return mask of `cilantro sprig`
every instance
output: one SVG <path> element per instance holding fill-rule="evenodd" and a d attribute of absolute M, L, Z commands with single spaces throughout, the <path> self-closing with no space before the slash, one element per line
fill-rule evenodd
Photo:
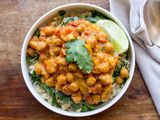
<path fill-rule="evenodd" d="M 66 50 L 66 60 L 69 64 L 70 63 L 76 62 L 79 68 L 83 70 L 82 71 L 86 73 L 90 73 L 92 71 L 93 67 L 93 62 L 90 55 L 88 51 L 84 45 L 85 45 L 85 41 L 83 40 L 79 40 L 78 39 L 70 41 L 65 44 L 65 47 L 69 49 Z"/>

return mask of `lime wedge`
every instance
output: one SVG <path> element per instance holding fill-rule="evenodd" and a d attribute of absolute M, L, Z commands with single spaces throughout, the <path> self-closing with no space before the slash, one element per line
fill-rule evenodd
<path fill-rule="evenodd" d="M 115 51 L 116 52 L 119 54 L 123 53 L 127 51 L 129 46 L 128 40 L 125 33 L 120 27 L 119 25 L 118 25 L 114 22 L 110 20 L 100 20 L 95 23 L 103 29 L 103 30 L 109 34 L 111 43 L 112 43 Z"/>

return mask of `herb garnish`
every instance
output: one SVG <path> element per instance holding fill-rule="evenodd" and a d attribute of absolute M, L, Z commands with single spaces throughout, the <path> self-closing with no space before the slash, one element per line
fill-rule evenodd
<path fill-rule="evenodd" d="M 84 45 L 85 45 L 85 41 L 83 40 L 79 40 L 78 39 L 70 41 L 65 44 L 65 47 L 69 49 L 66 50 L 66 60 L 69 64 L 70 63 L 76 62 L 79 68 L 83 70 L 82 71 L 86 73 L 90 73 L 92 71 L 93 67 L 93 63 L 90 55 L 88 51 Z"/>

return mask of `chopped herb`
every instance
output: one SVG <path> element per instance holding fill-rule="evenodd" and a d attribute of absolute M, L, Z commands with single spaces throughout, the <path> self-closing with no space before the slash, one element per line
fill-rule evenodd
<path fill-rule="evenodd" d="M 73 17 L 70 17 L 64 18 L 61 24 L 61 25 L 65 25 L 70 22 L 76 20 L 80 19 L 76 16 Z"/>
<path fill-rule="evenodd" d="M 34 83 L 38 81 L 40 81 L 40 76 L 35 73 L 37 72 L 33 71 L 32 73 L 29 73 L 31 77 L 32 82 Z"/>
<path fill-rule="evenodd" d="M 77 104 L 73 102 L 72 104 L 71 102 L 71 107 L 73 110 L 77 110 L 80 109 L 81 105 L 79 104 Z"/>
<path fill-rule="evenodd" d="M 26 60 L 28 65 L 29 64 L 33 64 L 39 59 L 39 55 L 37 53 L 33 56 L 35 57 L 32 57 L 27 55 Z"/>
<path fill-rule="evenodd" d="M 67 49 L 68 48 L 66 51 L 66 60 L 69 64 L 70 63 L 76 62 L 77 63 L 79 68 L 83 70 L 82 71 L 86 73 L 90 73 L 92 71 L 93 67 L 93 63 L 90 55 L 88 51 L 84 45 L 85 45 L 85 41 L 84 40 L 80 40 L 76 39 L 77 40 L 73 40 L 69 42 L 68 41 L 65 45 Z"/>
<path fill-rule="evenodd" d="M 114 71 L 113 76 L 113 77 L 117 78 L 115 77 L 120 76 L 120 72 L 123 66 L 124 67 L 128 69 L 129 65 L 129 62 L 126 60 L 123 60 L 119 61 L 119 62 L 116 67 Z"/>
<path fill-rule="evenodd" d="M 59 12 L 58 10 L 59 15 L 63 18 L 64 18 L 66 12 L 64 10 L 60 10 Z"/>
<path fill-rule="evenodd" d="M 95 23 L 99 20 L 102 19 L 98 16 L 95 17 L 89 16 L 85 18 L 87 19 L 86 20 L 90 21 L 91 23 Z"/>
<path fill-rule="evenodd" d="M 88 107 L 86 105 L 82 104 L 82 112 L 86 112 L 89 111 Z"/>
<path fill-rule="evenodd" d="M 67 97 L 69 97 L 63 93 L 59 91 L 57 92 L 56 93 L 56 98 L 60 100 L 62 100 Z"/>
<path fill-rule="evenodd" d="M 39 37 L 40 35 L 40 30 L 38 29 L 34 32 L 34 36 L 35 36 Z"/>
<path fill-rule="evenodd" d="M 91 15 L 87 16 L 82 16 L 82 18 L 84 18 L 88 21 L 92 23 L 96 23 L 97 21 L 101 19 L 105 19 L 106 17 L 102 14 L 96 11 L 91 11 Z"/>
<path fill-rule="evenodd" d="M 86 106 L 89 110 L 94 110 L 95 108 L 95 106 L 94 105 L 90 105 L 83 101 L 82 100 L 82 104 Z"/>
<path fill-rule="evenodd" d="M 71 100 L 70 96 L 68 96 L 64 98 L 63 101 L 65 103 L 69 103 Z"/>
<path fill-rule="evenodd" d="M 50 87 L 44 83 L 42 83 L 41 86 L 49 95 L 52 95 L 54 91 L 53 88 Z"/>

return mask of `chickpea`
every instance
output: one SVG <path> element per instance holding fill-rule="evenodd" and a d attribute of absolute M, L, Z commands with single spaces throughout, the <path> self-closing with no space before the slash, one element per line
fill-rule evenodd
<path fill-rule="evenodd" d="M 78 72 L 74 73 L 75 78 L 79 78 L 82 79 L 84 77 L 82 73 Z"/>
<path fill-rule="evenodd" d="M 79 87 L 77 83 L 76 82 L 72 82 L 69 86 L 69 89 L 74 92 L 77 91 L 78 91 Z"/>
<path fill-rule="evenodd" d="M 91 45 L 92 48 L 94 48 L 97 43 L 97 39 L 94 37 L 89 37 L 86 39 L 86 43 Z"/>
<path fill-rule="evenodd" d="M 100 31 L 98 35 L 97 33 L 97 38 L 99 42 L 105 43 L 109 40 L 108 39 L 107 37 L 108 37 L 106 33 Z"/>
<path fill-rule="evenodd" d="M 113 87 L 111 83 L 110 85 L 109 85 L 104 88 L 104 92 L 107 94 L 111 94 L 112 90 L 113 92 Z"/>
<path fill-rule="evenodd" d="M 49 49 L 49 53 L 51 56 L 55 55 L 59 55 L 61 50 L 60 47 L 54 47 Z"/>
<path fill-rule="evenodd" d="M 85 29 L 85 25 L 84 24 L 80 24 L 77 28 L 78 29 L 78 33 L 79 31 L 80 33 L 84 31 Z"/>
<path fill-rule="evenodd" d="M 68 68 L 65 66 L 59 66 L 58 72 L 63 73 L 64 73 L 68 72 Z"/>
<path fill-rule="evenodd" d="M 115 79 L 117 84 L 121 85 L 123 82 L 123 78 L 122 78 L 119 76 L 118 75 Z"/>
<path fill-rule="evenodd" d="M 120 72 L 120 76 L 123 78 L 127 78 L 128 76 L 128 70 L 124 67 L 123 66 Z"/>
<path fill-rule="evenodd" d="M 110 70 L 111 69 L 115 68 L 116 64 L 116 62 L 114 58 L 115 57 L 109 57 L 108 60 L 110 66 Z"/>
<path fill-rule="evenodd" d="M 62 74 L 60 74 L 57 78 L 58 84 L 61 85 L 65 85 L 67 81 L 66 80 L 66 76 Z"/>
<path fill-rule="evenodd" d="M 102 52 L 100 52 L 96 54 L 97 59 L 101 60 L 99 61 L 104 61 L 105 57 L 105 54 Z"/>
<path fill-rule="evenodd" d="M 92 86 L 96 83 L 96 79 L 92 76 L 90 76 L 87 80 L 87 84 L 88 86 Z"/>
<path fill-rule="evenodd" d="M 77 104 L 81 102 L 82 100 L 82 95 L 79 93 L 74 93 L 76 94 L 72 94 L 71 97 L 73 101 Z"/>
<path fill-rule="evenodd" d="M 47 55 L 43 53 L 41 53 L 39 57 L 39 59 L 42 63 L 43 62 L 47 59 Z"/>
<path fill-rule="evenodd" d="M 100 60 L 95 57 L 93 57 L 93 62 L 95 66 L 98 66 L 100 64 Z"/>
<path fill-rule="evenodd" d="M 46 42 L 42 41 L 39 41 L 37 45 L 36 50 L 40 51 L 44 50 L 47 46 Z"/>
<path fill-rule="evenodd" d="M 62 89 L 63 85 L 62 85 L 57 82 L 55 85 L 56 90 L 62 91 Z"/>
<path fill-rule="evenodd" d="M 43 28 L 42 27 L 42 31 L 46 34 L 45 35 L 49 36 L 53 34 L 54 32 L 54 28 L 51 26 L 47 26 Z"/>
<path fill-rule="evenodd" d="M 44 73 L 45 72 L 46 72 L 43 64 L 39 62 L 38 62 L 34 64 L 34 69 L 37 75 L 38 74 L 39 75 Z"/>
<path fill-rule="evenodd" d="M 51 59 L 45 60 L 44 64 L 45 62 L 45 67 L 47 72 L 50 73 L 55 73 L 57 69 L 57 64 L 56 64 L 54 59 L 50 58 Z"/>
<path fill-rule="evenodd" d="M 109 64 L 106 62 L 104 62 L 100 64 L 99 63 L 98 67 L 101 73 L 107 73 L 109 70 Z"/>
<path fill-rule="evenodd" d="M 92 87 L 89 91 L 90 93 L 97 94 L 101 93 L 103 90 L 102 84 L 98 83 L 96 84 L 94 84 L 96 85 Z"/>
<path fill-rule="evenodd" d="M 65 54 L 66 49 L 62 48 L 60 52 L 60 55 L 64 57 L 65 55 L 66 57 L 66 52 Z"/>
<path fill-rule="evenodd" d="M 66 59 L 63 57 L 58 56 L 58 57 L 55 58 L 55 62 L 60 65 L 67 65 Z"/>
<path fill-rule="evenodd" d="M 35 49 L 39 51 L 40 51 L 44 50 L 47 46 L 46 42 L 42 41 L 36 40 L 33 38 L 32 38 L 29 43 L 29 46 L 31 46 L 31 48 Z"/>
<path fill-rule="evenodd" d="M 68 82 L 73 82 L 73 74 L 71 73 L 67 73 L 66 77 Z"/>
<path fill-rule="evenodd" d="M 51 88 L 53 85 L 53 78 L 51 77 L 45 80 L 46 85 L 50 86 Z"/>
<path fill-rule="evenodd" d="M 48 79 L 49 78 L 49 74 L 45 71 L 45 72 L 41 74 L 43 75 L 45 79 Z"/>
<path fill-rule="evenodd" d="M 27 54 L 32 57 L 34 57 L 35 53 L 36 53 L 34 49 L 30 48 L 27 49 Z"/>
<path fill-rule="evenodd" d="M 106 94 L 104 91 L 101 95 L 101 101 L 104 102 L 108 101 L 110 97 L 110 94 Z"/>
<path fill-rule="evenodd" d="M 63 42 L 63 41 L 56 36 L 53 35 L 51 39 L 51 44 L 58 46 L 62 46 Z"/>
<path fill-rule="evenodd" d="M 109 42 L 107 42 L 104 47 L 105 52 L 109 53 L 113 52 L 113 45 Z"/>
<path fill-rule="evenodd" d="M 99 76 L 100 81 L 103 85 L 107 85 L 112 83 L 113 81 L 112 75 L 110 74 L 103 74 Z"/>
<path fill-rule="evenodd" d="M 72 93 L 70 90 L 68 85 L 66 85 L 62 87 L 62 92 L 67 95 L 71 95 Z"/>
<path fill-rule="evenodd" d="M 90 44 L 85 44 L 85 46 L 89 52 L 91 55 L 92 53 L 92 49 Z"/>
<path fill-rule="evenodd" d="M 98 104 L 100 101 L 100 97 L 101 99 L 100 95 L 94 95 L 92 96 L 93 102 L 93 104 Z"/>
<path fill-rule="evenodd" d="M 76 64 L 69 64 L 69 70 L 70 72 L 74 72 L 78 70 L 78 68 Z"/>
<path fill-rule="evenodd" d="M 94 52 L 99 52 L 101 50 L 101 46 L 98 44 L 96 44 L 94 50 Z"/>

